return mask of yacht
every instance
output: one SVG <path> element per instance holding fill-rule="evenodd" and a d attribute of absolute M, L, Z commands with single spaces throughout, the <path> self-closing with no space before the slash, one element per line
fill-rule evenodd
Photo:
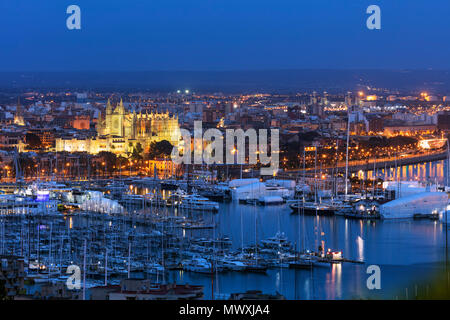
<path fill-rule="evenodd" d="M 342 252 L 338 251 L 331 251 L 330 249 L 325 253 L 308 251 L 303 254 L 299 257 L 303 264 L 311 264 L 311 267 L 330 267 L 334 263 L 339 263 L 343 261 Z"/>
<path fill-rule="evenodd" d="M 362 200 L 354 204 L 353 209 L 351 212 L 345 212 L 344 215 L 346 218 L 361 219 L 367 219 L 371 220 L 380 218 L 379 207 L 379 203 L 375 201 Z"/>
<path fill-rule="evenodd" d="M 183 209 L 199 211 L 205 211 L 218 212 L 219 208 L 219 204 L 217 202 L 211 201 L 207 198 L 201 196 L 195 195 L 186 195 L 182 197 L 181 201 L 178 206 L 179 208 Z"/>
<path fill-rule="evenodd" d="M 183 264 L 183 270 L 192 272 L 201 273 L 211 274 L 213 271 L 211 263 L 206 260 L 206 259 L 199 257 L 195 257 L 191 259 L 183 261 L 182 266 Z"/>
<path fill-rule="evenodd" d="M 292 203 L 291 202 L 290 207 L 293 213 L 303 213 L 306 215 L 319 215 L 329 216 L 334 215 L 337 210 L 335 206 L 326 204 L 315 203 L 307 202 L 303 203 L 299 201 L 300 202 Z"/>
<path fill-rule="evenodd" d="M 230 201 L 231 199 L 231 193 L 230 189 L 226 186 L 223 186 L 220 185 L 216 186 L 209 186 L 203 189 L 199 190 L 199 193 L 203 196 L 213 201 L 222 202 Z"/>
<path fill-rule="evenodd" d="M 262 243 L 263 247 L 274 249 L 274 248 L 287 247 L 291 247 L 291 244 L 283 232 L 278 232 L 275 236 L 264 240 L 261 240 L 261 245 Z"/>
<path fill-rule="evenodd" d="M 280 196 L 263 196 L 265 197 L 260 197 L 257 202 L 260 205 L 279 205 L 284 203 L 286 201 Z"/>
<path fill-rule="evenodd" d="M 191 221 L 183 222 L 180 226 L 184 229 L 212 229 L 216 227 L 216 224 L 212 223 L 204 223 L 206 222 L 199 220 L 201 221 Z"/>
<path fill-rule="evenodd" d="M 291 262 L 289 262 L 289 268 L 292 269 L 309 269 L 313 268 L 314 264 L 314 262 L 311 258 L 307 257 L 303 258 L 299 258 Z"/>
<path fill-rule="evenodd" d="M 129 194 L 123 194 L 121 200 L 117 201 L 122 205 L 126 205 L 143 206 L 146 199 L 145 197 L 141 195 Z"/>
<path fill-rule="evenodd" d="M 247 266 L 245 263 L 233 257 L 226 256 L 218 260 L 218 264 L 222 267 L 229 270 L 234 271 L 242 271 L 246 270 Z"/>
<path fill-rule="evenodd" d="M 146 266 L 145 272 L 148 274 L 157 275 L 162 274 L 166 272 L 165 268 L 161 264 L 154 262 L 156 263 L 151 263 Z"/>
<path fill-rule="evenodd" d="M 163 180 L 165 181 L 161 181 L 161 189 L 168 190 L 177 190 L 180 186 L 180 182 L 176 180 Z"/>

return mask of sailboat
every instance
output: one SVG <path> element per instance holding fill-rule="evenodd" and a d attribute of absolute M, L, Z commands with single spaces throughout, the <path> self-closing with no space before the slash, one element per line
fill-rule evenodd
<path fill-rule="evenodd" d="M 267 266 L 263 263 L 263 259 L 262 258 L 258 256 L 258 227 L 257 229 L 258 221 L 257 217 L 258 209 L 256 208 L 256 204 L 254 204 L 255 224 L 255 249 L 254 254 L 251 258 L 244 261 L 246 265 L 246 271 L 250 272 L 261 273 L 266 273 L 267 269 Z"/>

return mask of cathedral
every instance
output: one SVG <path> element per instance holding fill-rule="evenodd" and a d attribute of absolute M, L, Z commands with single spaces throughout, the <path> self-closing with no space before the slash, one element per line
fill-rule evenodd
<path fill-rule="evenodd" d="M 126 155 L 131 153 L 134 147 L 139 144 L 146 153 L 151 143 L 165 140 L 169 141 L 172 145 L 178 145 L 180 138 L 180 129 L 177 116 L 171 116 L 168 112 L 164 113 L 131 112 L 126 110 L 121 100 L 114 108 L 108 99 L 105 113 L 99 116 L 97 124 L 97 137 L 88 139 L 67 138 L 60 138 L 56 140 L 56 151 L 81 152 L 88 152 L 94 154 L 104 151 L 112 152 L 117 154 Z"/>
<path fill-rule="evenodd" d="M 14 117 L 14 124 L 21 126 L 25 126 L 25 122 L 21 111 L 20 100 L 18 100 L 18 101 L 15 114 Z"/>

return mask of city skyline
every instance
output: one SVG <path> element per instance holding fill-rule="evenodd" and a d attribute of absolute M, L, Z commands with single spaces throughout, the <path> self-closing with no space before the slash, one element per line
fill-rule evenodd
<path fill-rule="evenodd" d="M 395 0 L 191 0 L 64 0 L 0 0 L 0 300 L 154 300 L 142 305 L 148 312 L 158 303 L 167 317 L 228 318 L 247 316 L 276 318 L 285 305 L 266 300 L 409 300 L 450 298 L 448 238 L 450 203 L 450 85 L 449 0 Z M 234 300 L 254 300 L 243 304 Z"/>

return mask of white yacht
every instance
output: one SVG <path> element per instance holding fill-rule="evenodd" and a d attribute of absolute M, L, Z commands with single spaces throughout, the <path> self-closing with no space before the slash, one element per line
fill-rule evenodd
<path fill-rule="evenodd" d="M 244 262 L 232 257 L 231 257 L 226 256 L 218 260 L 218 262 L 223 268 L 234 271 L 242 271 L 246 270 L 247 266 Z"/>
<path fill-rule="evenodd" d="M 178 207 L 182 209 L 201 211 L 207 211 L 218 212 L 219 208 L 219 204 L 216 202 L 212 201 L 207 198 L 196 195 L 183 195 L 178 206 Z"/>
<path fill-rule="evenodd" d="M 261 243 L 264 247 L 273 249 L 283 247 L 290 247 L 291 245 L 287 238 L 283 232 L 278 232 L 275 236 L 264 240 L 261 240 Z"/>
<path fill-rule="evenodd" d="M 184 270 L 187 271 L 199 273 L 208 273 L 208 274 L 212 273 L 212 264 L 205 259 L 200 257 L 195 257 L 191 259 L 183 261 L 182 265 Z"/>
<path fill-rule="evenodd" d="M 141 195 L 131 194 L 124 194 L 123 193 L 122 198 L 119 202 L 120 203 L 123 205 L 132 205 L 143 206 L 146 199 L 145 197 Z"/>

